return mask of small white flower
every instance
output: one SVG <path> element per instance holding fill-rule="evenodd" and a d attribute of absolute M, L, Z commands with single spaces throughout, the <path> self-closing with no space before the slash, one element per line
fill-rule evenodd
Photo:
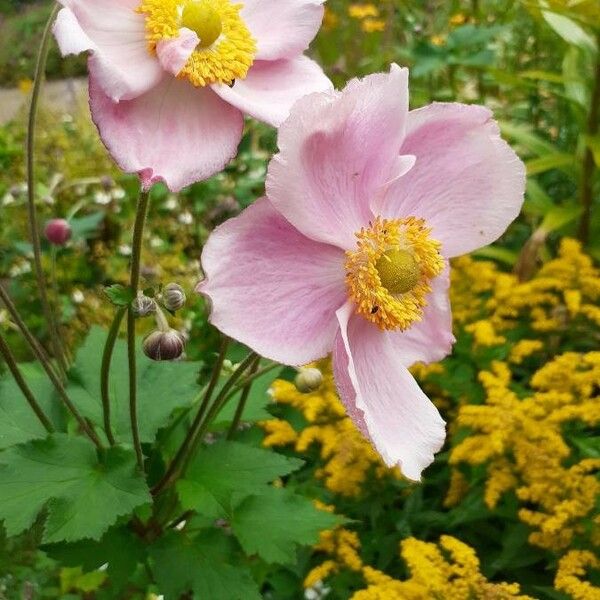
<path fill-rule="evenodd" d="M 119 254 L 123 256 L 131 256 L 132 252 L 132 249 L 130 245 L 125 244 L 121 244 L 118 249 Z"/>
<path fill-rule="evenodd" d="M 104 191 L 99 190 L 95 192 L 94 197 L 94 202 L 97 204 L 102 205 L 106 205 L 110 203 L 112 199 L 112 198 L 111 194 Z"/>
<path fill-rule="evenodd" d="M 82 304 L 84 302 L 85 298 L 85 297 L 84 293 L 80 290 L 74 290 L 72 293 L 71 297 L 74 303 L 78 304 Z"/>
<path fill-rule="evenodd" d="M 186 225 L 191 225 L 193 222 L 193 218 L 192 214 L 188 211 L 185 211 L 179 215 L 178 220 L 181 224 Z"/>

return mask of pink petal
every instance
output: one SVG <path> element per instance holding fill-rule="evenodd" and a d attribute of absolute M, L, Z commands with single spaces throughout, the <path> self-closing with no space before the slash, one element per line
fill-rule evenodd
<path fill-rule="evenodd" d="M 233 87 L 225 85 L 214 85 L 213 90 L 222 98 L 253 117 L 277 127 L 288 117 L 291 108 L 297 100 L 310 93 L 331 90 L 332 85 L 319 66 L 313 61 L 304 56 L 299 56 L 290 60 L 262 61 L 255 62 L 245 79 L 236 81 Z"/>
<path fill-rule="evenodd" d="M 257 56 L 258 60 L 273 60 L 283 58 L 291 58 L 305 51 L 318 32 L 323 18 L 323 0 L 244 0 L 241 15 L 257 42 L 258 49 Z"/>
<path fill-rule="evenodd" d="M 159 82 L 163 75 L 163 71 L 157 60 L 148 53 L 144 20 L 143 16 L 135 11 L 140 2 L 131 0 L 63 0 L 62 4 L 67 7 L 59 12 L 53 31 L 63 55 L 80 53 L 86 51 L 91 51 L 89 63 L 90 74 L 112 100 L 130 99 L 145 93 Z"/>
<path fill-rule="evenodd" d="M 187 28 L 181 28 L 177 38 L 162 40 L 158 42 L 156 50 L 159 61 L 163 69 L 175 76 L 179 74 L 196 48 L 200 40 L 197 34 L 193 31 Z"/>
<path fill-rule="evenodd" d="M 408 71 L 393 65 L 390 73 L 373 75 L 350 82 L 342 93 L 315 94 L 301 99 L 292 109 L 290 117 L 280 128 L 278 142 L 280 151 L 270 163 L 267 181 L 267 195 L 277 209 L 297 228 L 309 237 L 347 249 L 355 247 L 355 234 L 373 218 L 369 203 L 382 185 L 395 177 L 401 166 L 397 158 L 403 140 L 408 98 Z"/>
<path fill-rule="evenodd" d="M 452 330 L 452 315 L 448 291 L 450 283 L 449 267 L 431 282 L 432 290 L 427 299 L 428 304 L 424 311 L 423 319 L 405 331 L 383 333 L 389 338 L 390 345 L 394 347 L 399 358 L 405 366 L 409 367 L 418 362 L 430 363 L 440 361 L 450 353 L 455 340 Z"/>
<path fill-rule="evenodd" d="M 335 312 L 345 302 L 344 255 L 341 250 L 308 239 L 295 229 L 275 210 L 267 199 L 263 198 L 257 201 L 237 217 L 228 221 L 213 232 L 202 254 L 202 264 L 206 279 L 198 287 L 198 291 L 208 297 L 212 304 L 211 322 L 225 334 L 247 345 L 262 355 L 285 364 L 302 365 L 324 356 L 331 350 L 338 326 Z"/>
<path fill-rule="evenodd" d="M 341 330 L 336 338 L 333 357 L 335 374 L 338 390 L 350 416 L 371 441 L 388 466 L 399 466 L 404 476 L 415 481 L 420 480 L 421 473 L 434 459 L 434 454 L 443 446 L 445 435 L 445 424 L 436 408 L 422 391 L 407 369 L 397 348 L 392 345 L 388 337 L 372 324 L 358 315 L 353 314 L 353 306 L 349 303 L 337 312 Z"/>
<path fill-rule="evenodd" d="M 162 180 L 174 192 L 190 184 L 207 178 L 220 171 L 235 156 L 243 128 L 243 117 L 239 111 L 222 100 L 208 88 L 196 88 L 187 82 L 167 76 L 158 86 L 136 99 L 115 104 L 102 91 L 94 79 L 90 78 L 90 104 L 93 118 L 110 153 L 124 171 L 139 173 L 145 187 Z"/>
<path fill-rule="evenodd" d="M 525 181 L 525 167 L 512 149 L 500 137 L 499 129 L 489 110 L 483 107 L 458 104 L 434 104 L 409 113 L 407 134 L 401 153 L 416 155 L 416 164 L 407 174 L 391 185 L 383 199 L 375 200 L 373 211 L 386 217 L 413 216 L 425 218 L 433 229 L 432 235 L 443 243 L 442 253 L 449 257 L 467 253 L 492 242 L 500 236 L 519 213 L 523 200 Z"/>

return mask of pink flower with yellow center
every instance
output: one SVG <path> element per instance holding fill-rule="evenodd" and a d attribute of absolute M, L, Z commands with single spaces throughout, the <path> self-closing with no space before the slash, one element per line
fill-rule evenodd
<path fill-rule="evenodd" d="M 393 65 L 391 72 L 351 81 L 344 91 L 314 94 L 299 101 L 278 133 L 279 152 L 270 163 L 266 196 L 213 232 L 203 252 L 202 263 L 206 278 L 197 289 L 211 300 L 211 321 L 219 329 L 268 358 L 297 367 L 332 353 L 338 391 L 350 416 L 390 466 L 398 464 L 406 477 L 417 481 L 445 440 L 445 422 L 407 370 L 415 361 L 436 362 L 448 354 L 454 341 L 448 295 L 449 277 L 448 259 L 471 251 L 497 239 L 518 214 L 523 200 L 525 177 L 524 165 L 501 137 L 490 112 L 485 107 L 438 103 L 408 112 L 408 71 Z"/>
<path fill-rule="evenodd" d="M 173 191 L 219 172 L 235 154 L 242 134 L 244 113 L 275 126 L 286 118 L 293 103 L 308 93 L 331 89 L 331 84 L 318 65 L 303 55 L 319 28 L 323 15 L 322 0 L 141 0 L 59 0 L 64 7 L 59 13 L 53 29 L 63 55 L 89 51 L 90 103 L 93 118 L 108 149 L 123 170 L 138 173 L 145 188 L 162 179 Z"/>

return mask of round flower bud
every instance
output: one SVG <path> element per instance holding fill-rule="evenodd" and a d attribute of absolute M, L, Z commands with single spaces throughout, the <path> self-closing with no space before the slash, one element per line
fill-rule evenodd
<path fill-rule="evenodd" d="M 140 293 L 132 302 L 132 309 L 136 317 L 142 318 L 155 313 L 157 308 L 155 301 L 151 298 L 145 295 Z"/>
<path fill-rule="evenodd" d="M 174 329 L 170 329 L 166 331 L 156 330 L 148 335 L 143 342 L 143 350 L 146 356 L 155 361 L 169 361 L 177 359 L 181 357 L 185 348 L 185 339 L 183 335 Z"/>
<path fill-rule="evenodd" d="M 302 393 L 309 393 L 318 390 L 323 381 L 323 376 L 320 370 L 316 368 L 303 368 L 297 373 L 295 380 L 295 387 Z"/>
<path fill-rule="evenodd" d="M 174 312 L 182 308 L 186 302 L 186 295 L 182 287 L 175 283 L 170 283 L 163 289 L 162 296 L 163 303 L 166 309 L 172 312 Z"/>
<path fill-rule="evenodd" d="M 52 219 L 45 225 L 44 234 L 47 240 L 52 244 L 58 246 L 64 246 L 71 236 L 72 232 L 70 225 L 65 219 Z"/>

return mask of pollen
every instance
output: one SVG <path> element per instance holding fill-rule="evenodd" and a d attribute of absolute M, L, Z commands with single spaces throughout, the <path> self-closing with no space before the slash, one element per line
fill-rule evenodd
<path fill-rule="evenodd" d="M 242 4 L 234 4 L 229 0 L 143 0 L 137 10 L 146 17 L 146 34 L 149 52 L 154 55 L 159 41 L 177 38 L 182 27 L 195 31 L 200 42 L 177 77 L 190 81 L 195 87 L 202 87 L 217 83 L 230 85 L 236 80 L 245 78 L 254 61 L 257 47 L 255 41 L 240 14 Z"/>
<path fill-rule="evenodd" d="M 423 311 L 427 304 L 427 296 L 432 291 L 431 282 L 444 269 L 444 261 L 440 253 L 441 244 L 430 236 L 431 230 L 423 219 L 412 217 L 402 219 L 388 220 L 379 218 L 356 234 L 357 248 L 346 253 L 346 282 L 350 298 L 355 302 L 356 312 L 383 330 L 405 330 L 422 319 Z"/>

